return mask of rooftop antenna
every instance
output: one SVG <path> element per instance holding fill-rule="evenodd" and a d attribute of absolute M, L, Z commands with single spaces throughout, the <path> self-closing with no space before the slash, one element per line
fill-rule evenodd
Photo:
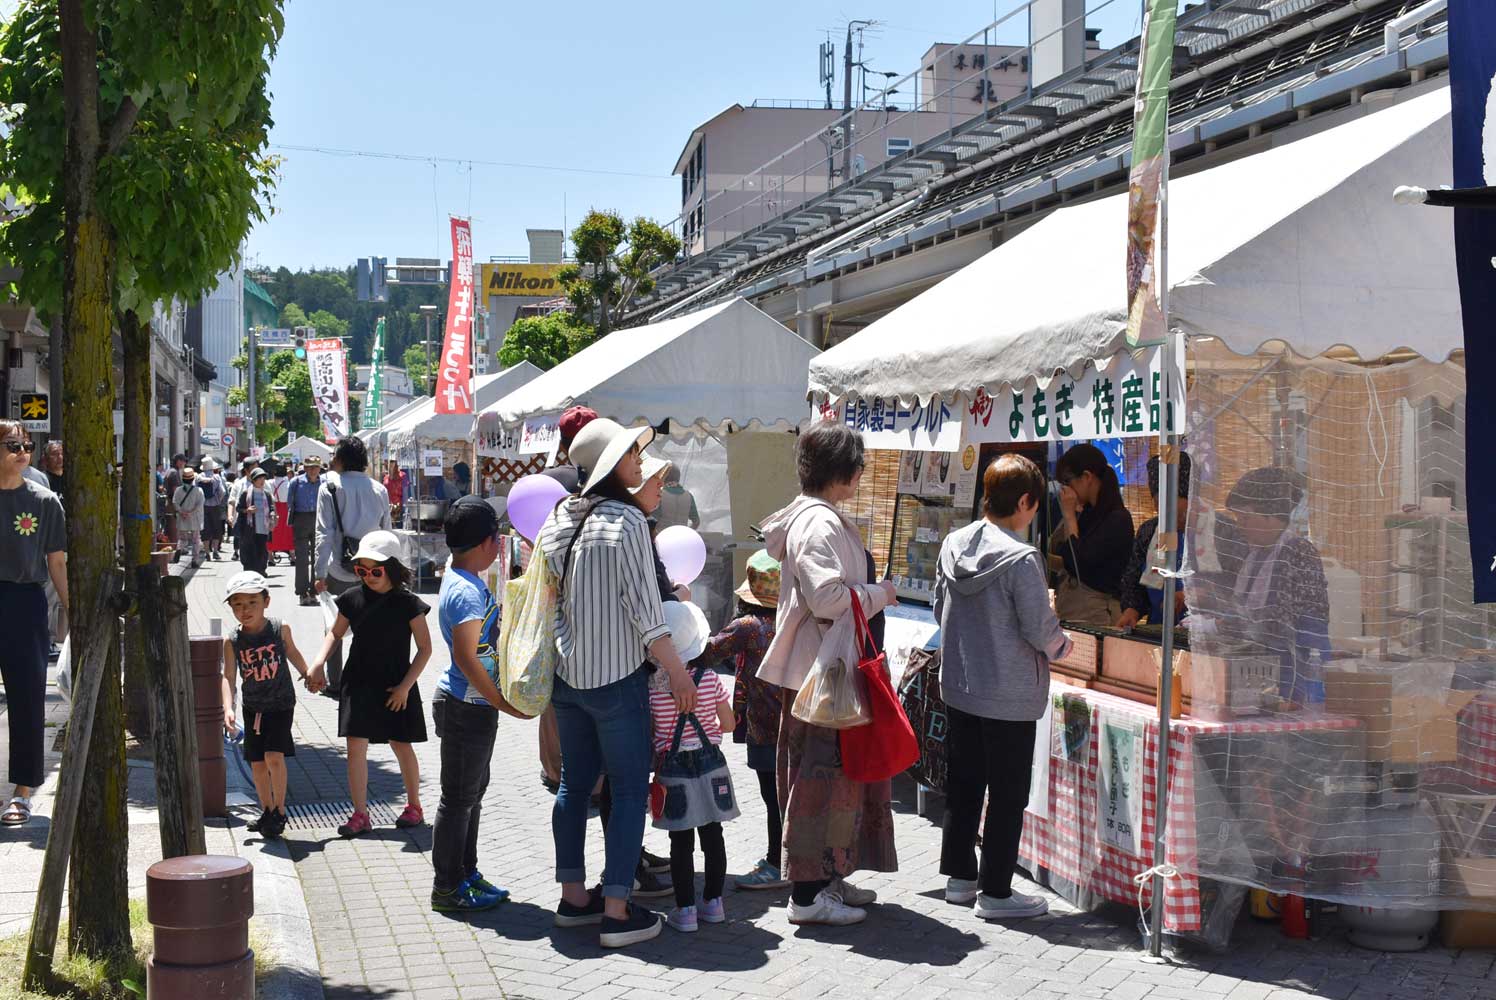
<path fill-rule="evenodd" d="M 830 111 L 833 107 L 832 88 L 835 77 L 835 46 L 831 39 L 828 31 L 827 39 L 820 46 L 819 52 L 820 70 L 820 82 L 825 91 L 825 108 Z"/>

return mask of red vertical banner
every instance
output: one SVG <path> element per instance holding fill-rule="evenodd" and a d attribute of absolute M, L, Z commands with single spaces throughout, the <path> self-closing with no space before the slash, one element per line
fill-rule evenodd
<path fill-rule="evenodd" d="M 471 338 L 474 303 L 471 232 L 468 221 L 451 218 L 452 251 L 452 270 L 444 342 L 440 360 L 434 410 L 440 414 L 469 414 L 473 412 L 471 392 Z"/>

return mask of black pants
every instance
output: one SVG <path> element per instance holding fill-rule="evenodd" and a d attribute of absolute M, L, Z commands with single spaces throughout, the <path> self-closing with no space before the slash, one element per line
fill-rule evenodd
<path fill-rule="evenodd" d="M 47 601 L 43 585 L 0 582 L 0 634 L 6 638 L 0 646 L 0 677 L 3 681 L 8 716 L 9 750 L 8 779 L 13 784 L 36 788 L 44 782 L 45 701 L 49 644 Z"/>
<path fill-rule="evenodd" d="M 266 573 L 268 566 L 268 547 L 269 535 L 260 534 L 247 525 L 240 540 L 240 561 L 244 570 L 257 572 L 262 574 Z"/>
<path fill-rule="evenodd" d="M 978 718 L 948 706 L 947 748 L 948 768 L 940 873 L 952 878 L 979 881 L 981 891 L 992 898 L 1008 898 L 1012 892 L 1011 883 L 1018 856 L 1025 807 L 1028 802 L 1036 723 Z M 980 867 L 974 849 L 984 798 L 988 798 L 986 823 L 983 828 Z"/>
<path fill-rule="evenodd" d="M 767 842 L 765 859 L 776 868 L 781 868 L 783 819 L 777 793 L 776 773 L 772 771 L 756 771 L 762 800 L 765 804 L 767 817 Z"/>
<path fill-rule="evenodd" d="M 726 856 L 722 824 L 716 821 L 693 830 L 670 831 L 670 850 L 671 874 L 676 904 L 681 907 L 695 906 L 694 858 L 696 834 L 699 834 L 705 861 L 703 899 L 720 899 L 723 893 L 726 870 Z"/>
<path fill-rule="evenodd" d="M 291 514 L 294 543 L 295 575 L 295 589 L 298 596 L 305 597 L 313 594 L 312 568 L 314 555 L 316 524 L 316 512 L 312 511 Z"/>
<path fill-rule="evenodd" d="M 433 891 L 444 893 L 454 891 L 477 867 L 477 847 L 482 801 L 489 783 L 491 758 L 497 731 L 498 711 L 490 707 L 465 703 L 439 694 L 432 706 L 436 732 L 441 742 L 440 800 L 433 832 L 432 857 L 434 869 Z"/>

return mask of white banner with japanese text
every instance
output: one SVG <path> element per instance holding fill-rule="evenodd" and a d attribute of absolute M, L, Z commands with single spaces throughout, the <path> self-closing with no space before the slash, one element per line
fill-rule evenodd
<path fill-rule="evenodd" d="M 831 406 L 821 406 L 813 410 L 812 419 L 840 420 L 862 433 L 866 448 L 907 451 L 953 452 L 960 450 L 962 442 L 962 416 L 966 409 L 963 397 L 957 396 L 950 400 L 934 399 L 927 405 L 901 403 L 879 397 L 853 399 Z"/>
<path fill-rule="evenodd" d="M 480 457 L 513 460 L 522 456 L 518 448 L 520 436 L 520 428 L 495 424 L 477 433 L 477 452 Z"/>
<path fill-rule="evenodd" d="M 435 404 L 435 412 L 439 414 L 471 414 L 473 410 L 471 387 L 472 369 L 471 359 L 472 333 L 472 320 L 474 305 L 471 232 L 468 221 L 451 218 L 452 267 L 445 335 L 438 374 Z"/>
<path fill-rule="evenodd" d="M 1157 436 L 1161 428 L 1162 352 L 1158 347 L 1136 353 L 1119 352 L 1103 369 L 1089 370 L 1078 380 L 1061 373 L 1043 390 L 1033 381 L 1021 387 L 1010 387 L 992 396 L 980 389 L 963 410 L 963 440 L 973 444 L 1048 441 L 1081 441 L 1108 438 Z M 1183 432 L 1185 409 L 1183 355 L 1177 351 L 1175 400 L 1167 417 L 1171 431 Z"/>
<path fill-rule="evenodd" d="M 320 419 L 326 443 L 333 444 L 349 434 L 349 418 L 346 369 L 344 361 L 344 349 L 341 340 L 334 338 L 308 340 L 305 344 L 312 394 Z"/>

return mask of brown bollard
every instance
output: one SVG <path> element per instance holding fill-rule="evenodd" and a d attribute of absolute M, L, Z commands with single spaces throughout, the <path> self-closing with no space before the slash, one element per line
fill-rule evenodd
<path fill-rule="evenodd" d="M 147 963 L 147 995 L 154 1000 L 253 1000 L 255 993 L 254 957 L 248 943 L 248 921 L 254 911 L 252 865 L 242 858 L 209 855 L 180 857 L 157 862 L 147 871 L 147 915 L 154 932 L 153 953 Z"/>
<path fill-rule="evenodd" d="M 205 817 L 222 817 L 227 815 L 226 792 L 226 765 L 223 748 L 222 659 L 222 637 L 200 636 L 190 639 L 190 656 L 198 746 L 198 769 Z"/>

